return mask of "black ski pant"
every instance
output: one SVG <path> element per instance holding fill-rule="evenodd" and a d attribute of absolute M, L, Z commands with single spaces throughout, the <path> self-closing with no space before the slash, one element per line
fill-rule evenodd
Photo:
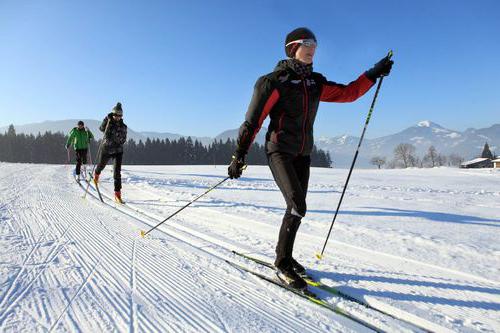
<path fill-rule="evenodd" d="M 114 159 L 114 191 L 117 192 L 121 191 L 122 186 L 121 181 L 121 171 L 123 152 L 119 153 L 106 153 L 104 150 L 100 155 L 98 164 L 96 168 L 95 173 L 99 175 L 105 167 L 110 159 Z"/>
<path fill-rule="evenodd" d="M 279 237 L 276 249 L 276 255 L 275 266 L 279 268 L 288 267 L 291 263 L 294 241 L 302 219 L 305 216 L 307 208 L 306 203 L 306 197 L 310 172 L 311 156 L 295 156 L 290 154 L 278 152 L 275 152 L 268 155 L 268 163 L 274 178 L 284 197 L 287 205 L 286 210 L 279 233 Z"/>
<path fill-rule="evenodd" d="M 88 149 L 77 149 L 75 150 L 76 156 L 76 169 L 75 171 L 76 175 L 80 175 L 81 171 L 81 168 L 82 164 L 87 164 L 87 155 Z"/>

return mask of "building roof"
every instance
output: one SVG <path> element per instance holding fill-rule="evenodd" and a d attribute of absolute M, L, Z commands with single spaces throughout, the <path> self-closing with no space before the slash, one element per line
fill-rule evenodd
<path fill-rule="evenodd" d="M 489 160 L 491 159 L 485 158 L 477 158 L 475 159 L 461 163 L 461 165 L 466 166 L 466 165 L 470 165 L 482 162 Z"/>

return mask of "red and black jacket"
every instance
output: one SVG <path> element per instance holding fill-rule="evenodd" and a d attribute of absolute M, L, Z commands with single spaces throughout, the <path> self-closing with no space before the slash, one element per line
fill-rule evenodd
<path fill-rule="evenodd" d="M 270 123 L 266 137 L 266 153 L 283 152 L 295 155 L 310 155 L 313 147 L 313 126 L 320 101 L 329 102 L 350 102 L 354 101 L 367 92 L 375 84 L 364 73 L 356 80 L 346 85 L 329 81 L 319 73 L 313 72 L 310 76 L 303 78 L 290 68 L 286 61 L 280 61 L 273 72 L 259 78 L 255 84 L 253 96 L 243 123 L 240 128 L 237 142 L 238 146 L 236 153 L 238 157 L 245 156 L 248 150 L 266 117 L 270 115 Z"/>

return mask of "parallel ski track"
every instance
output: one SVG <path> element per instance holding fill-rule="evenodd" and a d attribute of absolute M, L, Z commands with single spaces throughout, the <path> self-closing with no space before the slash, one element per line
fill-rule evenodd
<path fill-rule="evenodd" d="M 253 284 L 247 282 L 245 288 L 242 288 L 242 282 L 240 278 L 234 278 L 236 284 L 230 285 L 220 280 L 217 275 L 210 272 L 204 272 L 204 280 L 202 283 L 212 290 L 211 293 L 220 293 L 222 289 L 226 293 L 231 294 L 231 300 L 235 300 L 235 304 L 241 304 L 247 307 L 255 313 L 259 313 L 259 318 L 266 318 L 266 322 L 273 323 L 277 327 L 286 331 L 299 331 L 303 330 L 312 331 L 321 331 L 322 329 L 299 319 L 295 319 L 289 322 L 289 319 L 285 322 L 276 317 L 269 309 L 263 310 L 260 305 L 264 302 L 269 302 L 269 299 L 263 294 L 255 293 Z M 142 223 L 147 223 L 148 226 L 155 222 L 146 222 L 142 219 L 138 218 L 136 214 L 131 214 L 123 209 L 127 207 L 115 204 L 110 204 L 106 202 L 105 204 L 110 206 L 116 208 L 123 213 L 137 219 Z M 158 251 L 164 251 L 169 249 L 165 243 L 161 242 L 154 247 L 154 251 L 149 255 L 144 256 L 147 260 L 151 260 Z M 162 278 L 155 275 L 161 268 L 158 266 L 154 260 L 144 267 L 154 268 L 151 272 L 157 279 Z M 295 318 L 297 314 L 292 310 L 285 307 L 278 309 L 280 313 L 288 313 L 288 318 Z M 185 280 L 182 276 L 189 280 L 194 278 L 183 270 L 178 271 L 180 281 Z M 241 295 L 241 289 L 252 292 L 253 297 L 257 297 L 258 301 Z M 194 249 L 202 253 L 208 253 L 214 257 L 214 252 L 208 252 L 199 247 Z M 349 322 L 349 325 L 353 325 L 349 320 L 339 317 L 338 322 Z M 164 281 L 161 285 L 166 289 L 170 283 Z M 112 200 L 110 196 L 105 193 L 102 194 L 108 199 Z M 183 243 L 190 243 L 185 239 L 178 239 Z M 183 257 L 192 255 L 191 251 L 183 255 Z M 224 328 L 223 320 L 219 316 L 219 321 Z M 150 240 L 146 243 L 151 247 L 153 240 Z M 170 237 L 176 237 L 168 233 L 166 234 Z M 170 250 L 168 255 L 172 255 L 172 250 Z M 187 304 L 190 306 L 196 306 L 193 304 Z M 185 291 L 189 294 L 189 289 Z M 171 303 L 170 307 L 175 306 Z M 218 326 L 213 327 L 215 330 Z M 141 251 L 145 248 L 141 247 Z M 175 292 L 171 289 L 170 292 Z M 330 311 L 326 310 L 327 314 Z M 300 300 L 302 302 L 308 302 Z"/>
<path fill-rule="evenodd" d="M 138 332 L 137 313 L 137 304 L 134 300 L 137 291 L 136 262 L 136 240 L 133 241 L 132 256 L 130 280 L 130 332 Z"/>
<path fill-rule="evenodd" d="M 376 308 L 382 306 L 384 310 L 396 317 L 402 316 L 405 318 L 403 321 L 411 323 L 419 327 L 425 327 L 426 330 L 435 331 L 447 331 L 448 329 L 442 326 L 433 323 L 419 316 L 385 303 L 372 297 L 366 298 L 361 296 L 360 301 L 367 303 Z M 434 269 L 448 272 L 465 278 L 484 282 L 495 285 L 496 282 L 474 275 L 414 260 L 394 255 L 371 250 L 341 242 L 334 242 L 340 245 L 351 248 L 355 250 L 364 252 L 371 255 L 384 256 L 396 260 L 413 263 Z M 197 207 L 197 209 L 188 211 L 189 217 L 194 217 L 202 219 L 210 219 L 209 215 L 214 215 L 220 221 L 220 214 L 230 216 L 230 221 L 241 220 L 247 223 L 243 225 L 253 225 L 256 223 L 265 227 L 275 229 L 274 227 L 264 223 L 217 211 L 213 209 L 202 207 Z M 196 237 L 209 241 L 213 240 L 210 236 L 206 236 L 201 233 L 176 223 L 169 226 L 191 234 Z M 305 234 L 304 236 L 308 238 L 313 238 L 317 242 L 321 239 L 317 236 Z M 144 211 L 140 212 L 150 217 L 157 218 L 159 217 Z M 141 191 L 159 196 L 158 194 L 148 190 L 141 188 Z M 225 242 L 217 238 L 216 243 L 220 246 Z M 176 220 L 186 220 L 182 217 L 176 217 Z M 230 245 L 225 249 L 231 249 Z M 137 207 L 133 209 L 140 211 Z M 243 224 L 237 224 L 239 227 Z M 234 248 L 234 244 L 231 246 Z"/>
<path fill-rule="evenodd" d="M 487 279 L 463 272 L 434 265 L 419 261 L 381 252 L 366 249 L 337 241 L 333 241 L 331 242 L 358 251 L 367 255 L 383 256 L 390 259 L 423 266 L 435 271 L 441 271 L 453 274 L 457 277 L 456 283 L 463 283 L 466 287 L 470 280 L 479 282 L 486 283 L 483 288 L 492 290 L 499 285 L 498 282 Z M 202 232 L 193 230 L 183 225 L 179 225 L 179 221 L 187 221 L 193 218 L 208 221 L 212 218 L 218 221 L 221 215 L 229 216 L 226 220 L 233 221 L 241 221 L 246 223 L 233 223 L 239 227 L 255 225 L 256 223 L 275 232 L 275 227 L 261 222 L 248 219 L 230 214 L 220 212 L 214 209 L 202 207 L 198 207 L 180 217 L 176 217 L 176 222 L 172 226 L 208 240 L 211 236 L 204 236 Z M 380 308 L 396 317 L 402 317 L 405 322 L 409 322 L 430 331 L 451 331 L 447 328 L 428 320 L 421 316 L 426 311 L 418 308 L 416 312 L 404 310 L 396 306 L 391 305 L 371 296 L 366 297 L 359 295 L 354 297 L 376 308 Z M 466 291 L 459 291 L 456 295 L 456 299 L 448 290 L 448 294 L 451 300 L 458 299 L 463 299 L 468 296 L 471 300 L 475 295 Z M 455 309 L 447 307 L 446 314 L 458 318 L 462 317 L 460 308 Z M 490 296 L 486 295 L 483 301 L 485 305 L 491 307 L 497 300 L 494 296 L 495 292 Z M 474 318 L 482 318 L 483 315 L 480 309 L 469 308 L 467 311 Z M 309 243 L 317 243 L 324 240 L 312 235 L 304 234 L 300 237 L 311 240 Z M 445 285 L 446 281 L 439 279 L 433 273 L 433 276 L 423 277 L 429 279 L 431 286 L 433 281 Z M 494 321 L 493 315 L 485 321 Z M 217 239 L 217 243 L 220 245 L 225 242 Z M 393 292 L 396 296 L 399 290 L 394 290 Z M 408 276 L 410 283 L 413 276 Z M 438 299 L 441 297 L 437 294 L 434 296 Z M 343 291 L 349 293 L 349 291 L 345 290 Z M 349 266 L 348 262 L 344 263 Z"/>
<path fill-rule="evenodd" d="M 491 280 L 480 276 L 435 265 L 425 262 L 409 258 L 365 248 L 347 243 L 333 240 L 329 242 L 335 244 L 345 247 L 364 252 L 368 255 L 382 256 L 393 259 L 400 260 L 404 262 L 412 263 L 433 269 L 451 273 L 468 279 L 472 279 L 483 282 L 500 286 L 500 282 Z M 268 229 L 275 231 L 276 227 L 267 223 L 254 220 L 220 211 L 214 208 L 200 207 L 195 204 L 192 207 L 199 211 L 191 210 L 190 209 L 189 214 L 206 219 L 208 213 L 220 220 L 221 215 L 227 216 L 230 221 L 241 221 L 242 224 L 237 223 L 238 227 L 257 224 Z M 316 243 L 320 244 L 324 241 L 324 237 L 308 234 L 301 234 L 305 237 Z M 142 188 L 136 186 L 135 188 L 158 197 L 163 195 L 153 191 Z M 185 194 L 191 195 L 193 193 L 186 192 Z"/>
<path fill-rule="evenodd" d="M 129 285 L 130 281 L 123 281 L 119 281 L 119 277 L 113 277 L 115 272 L 130 269 L 130 265 L 123 256 L 118 255 L 125 251 L 120 244 L 126 244 L 130 237 L 126 237 L 120 232 L 113 232 L 109 230 L 94 230 L 84 222 L 79 227 L 88 230 L 75 230 L 73 237 L 84 231 L 93 237 L 88 239 L 89 245 L 80 248 L 80 252 L 89 252 L 85 257 L 96 257 L 96 252 L 114 252 L 104 266 L 104 273 L 99 271 L 95 273 L 96 277 L 104 280 L 114 282 L 117 287 L 121 284 L 125 285 L 125 282 Z M 193 326 L 192 329 L 199 331 L 207 330 L 214 331 L 218 331 L 218 327 L 213 325 L 211 321 L 207 319 L 208 315 L 204 316 L 197 313 L 189 313 L 183 310 L 180 312 L 178 304 L 170 303 L 168 308 L 173 309 L 173 313 L 183 318 Z M 105 289 L 98 290 L 110 303 L 114 303 L 115 310 L 125 319 L 125 314 L 130 314 L 129 304 L 124 304 L 116 303 L 116 298 Z M 190 300 L 185 295 L 190 291 L 181 287 L 165 291 L 173 294 L 172 299 L 185 299 L 183 309 L 188 309 L 196 306 L 196 302 Z M 77 293 L 73 296 L 52 326 L 53 329 L 55 326 L 70 307 L 71 303 L 78 297 L 85 286 L 90 283 L 88 278 L 84 278 L 81 286 L 77 289 Z M 105 248 L 103 245 L 108 243 L 110 239 L 116 239 L 117 250 Z M 174 330 L 185 329 L 185 326 L 166 325 L 160 330 Z M 151 323 L 149 326 L 147 322 L 145 324 L 153 330 L 158 329 L 158 323 Z M 63 212 L 73 218 L 77 219 L 80 215 L 75 213 L 72 217 L 72 211 Z M 159 252 L 157 250 L 149 254 L 145 257 L 150 258 Z M 79 260 L 80 265 L 84 265 L 89 260 Z M 155 262 L 149 262 L 148 267 L 154 267 Z M 107 229 L 106 223 L 100 223 L 102 228 Z M 159 266 L 158 268 L 150 273 L 152 275 L 160 270 Z M 113 321 L 113 326 L 120 327 L 116 321 Z M 171 266 L 169 270 L 175 271 L 175 266 Z M 145 258 L 141 258 L 142 262 L 146 262 Z M 94 288 L 101 288 L 97 284 Z M 90 270 L 92 273 L 95 268 Z M 178 294 L 180 291 L 185 293 Z M 108 321 L 112 318 L 107 318 Z M 181 276 L 180 271 L 178 275 Z"/>
<path fill-rule="evenodd" d="M 234 279 L 237 283 L 230 285 L 219 279 L 218 276 L 209 271 L 205 271 L 203 276 L 205 280 L 204 284 L 215 293 L 223 290 L 230 291 L 231 299 L 235 301 L 235 304 L 242 304 L 250 308 L 253 312 L 257 313 L 267 321 L 286 331 L 303 331 L 304 329 L 308 331 L 320 331 L 324 330 L 302 320 L 293 320 L 297 314 L 293 310 L 286 307 L 279 309 L 280 313 L 288 313 L 286 322 L 275 318 L 269 308 L 262 309 L 261 303 L 269 302 L 268 296 L 254 291 L 254 284 L 246 282 L 245 290 L 250 290 L 253 297 L 258 299 L 258 301 L 241 295 L 242 285 L 242 281 L 239 277 Z M 158 276 L 154 273 L 166 268 L 157 266 L 156 261 L 152 259 L 157 252 L 168 250 L 168 245 L 161 241 L 154 247 L 154 251 L 149 255 L 145 255 L 143 264 L 148 265 L 141 265 L 141 269 L 152 268 L 151 275 L 153 275 L 162 282 L 158 288 L 162 288 L 164 292 L 173 293 L 177 290 L 170 290 L 168 281 L 161 281 L 162 276 Z M 223 261 L 228 259 L 220 256 L 220 253 L 216 253 L 207 248 L 207 244 L 201 246 L 197 246 L 185 238 L 179 238 L 179 235 L 162 230 L 161 233 L 165 234 L 191 246 L 195 246 L 194 250 L 211 256 Z M 155 220 L 149 222 L 144 220 L 145 215 L 137 216 L 137 211 L 125 206 L 114 204 L 110 204 L 105 201 L 105 204 L 116 209 L 122 213 L 132 217 L 149 226 L 153 225 Z M 192 279 L 194 276 L 186 276 L 186 271 L 177 269 L 180 281 Z M 141 252 L 146 249 L 150 248 L 154 243 L 154 239 L 149 239 L 147 243 L 141 244 Z M 338 322 L 349 322 L 349 325 L 357 325 L 360 329 L 362 326 L 346 318 L 339 316 Z M 183 298 L 176 298 L 183 300 L 188 308 L 196 305 Z M 300 299 L 294 299 L 294 302 L 308 303 L 308 301 Z M 143 290 L 142 293 L 153 298 L 153 294 Z M 103 191 L 103 196 L 109 200 L 113 199 Z M 318 309 L 318 312 L 325 312 L 332 314 L 329 310 Z M 182 257 L 191 256 L 192 252 L 188 252 Z M 213 326 L 212 329 L 219 330 L 218 326 Z M 171 308 L 175 309 L 174 304 L 169 304 Z M 171 257 L 173 249 L 170 249 L 169 254 Z M 221 324 L 224 326 L 221 318 L 219 318 Z M 149 244 L 146 248 L 144 244 Z M 189 294 L 189 290 L 184 291 Z"/>
<path fill-rule="evenodd" d="M 64 227 L 61 231 L 57 223 L 51 222 L 54 217 L 46 215 L 46 210 L 43 209 L 44 204 L 48 198 L 44 198 L 39 188 L 37 193 L 41 196 L 37 202 L 41 204 L 40 215 L 36 216 L 38 221 L 49 221 L 49 223 L 39 238 L 25 258 L 18 272 L 13 280 L 10 284 L 5 293 L 0 304 L 1 313 L 0 318 L 0 328 L 9 314 L 17 304 L 31 289 L 33 285 L 42 275 L 46 271 L 48 264 L 54 261 L 68 243 L 61 241 L 71 226 L 71 223 Z M 42 240 L 47 234 L 49 227 L 52 227 L 61 233 L 55 239 L 47 240 L 45 243 L 53 242 L 44 258 L 41 265 L 36 265 L 29 271 L 27 271 L 27 263 L 41 246 Z M 60 224 L 64 223 L 64 220 Z"/>
<path fill-rule="evenodd" d="M 482 285 L 486 289 L 493 289 L 500 284 L 497 282 L 474 275 L 434 265 L 419 261 L 381 252 L 371 250 L 336 241 L 331 241 L 343 248 L 349 248 L 358 252 L 363 258 L 363 252 L 367 257 L 376 256 L 377 258 L 384 257 L 390 260 L 397 260 L 416 267 L 431 268 L 428 270 L 437 272 L 441 271 L 450 273 L 456 276 L 455 282 L 459 284 L 463 283 L 465 287 L 471 280 L 477 283 L 484 283 L 488 285 Z M 178 221 L 188 221 L 194 218 L 203 221 L 221 221 L 220 216 L 224 215 L 228 217 L 223 219 L 232 222 L 228 227 L 233 229 L 233 225 L 239 228 L 244 228 L 257 224 L 275 233 L 277 228 L 272 225 L 238 216 L 221 212 L 215 209 L 203 207 L 196 207 L 196 209 L 190 210 L 181 216 L 176 218 L 176 223 L 172 224 L 177 228 L 181 228 L 187 232 L 188 228 Z M 398 307 L 388 304 L 373 296 L 364 296 L 361 294 L 354 296 L 376 308 L 381 308 L 395 316 L 403 317 L 408 321 L 432 331 L 443 331 L 448 330 L 444 327 L 434 323 L 429 320 L 425 319 L 425 309 L 405 310 Z M 303 232 L 300 237 L 308 243 L 321 243 L 324 239 Z M 457 292 L 456 297 L 448 291 L 446 298 L 455 299 L 464 299 L 465 296 L 472 300 L 475 295 L 471 292 L 469 297 L 466 292 Z M 460 308 L 455 309 L 448 307 L 445 314 L 452 316 L 456 313 L 456 318 L 462 317 Z M 432 286 L 432 281 L 446 285 L 447 281 L 437 278 L 438 274 L 434 274 L 428 277 L 422 277 L 430 280 Z M 471 308 L 467 310 L 470 315 L 480 319 L 483 316 L 480 310 L 476 310 Z M 486 295 L 485 302 L 485 306 L 492 306 L 497 300 Z M 350 262 L 347 261 L 340 263 L 348 267 L 352 266 Z M 399 295 L 398 289 L 393 291 L 395 296 Z M 203 230 L 193 232 L 200 235 Z M 344 292 L 349 293 L 351 291 L 341 288 Z M 409 281 L 412 282 L 412 276 L 408 275 Z M 490 317 L 488 320 L 494 322 L 494 318 Z M 269 248 L 273 248 L 274 244 L 270 244 Z M 243 251 L 252 252 L 248 248 Z M 225 241 L 217 240 L 218 244 Z M 441 298 L 436 294 L 436 299 Z M 170 197 L 164 195 L 163 198 Z M 404 295 L 403 290 L 400 295 Z M 235 223 L 240 221 L 243 223 Z M 438 288 L 434 291 L 438 292 Z"/>
<path fill-rule="evenodd" d="M 221 244 L 221 242 L 203 234 L 186 227 L 180 226 L 176 224 L 163 225 L 166 227 L 176 229 L 191 236 L 202 239 L 202 240 L 212 244 L 225 250 L 230 253 L 234 246 Z M 126 204 L 125 206 L 114 204 L 113 207 L 123 212 L 122 206 L 128 208 L 134 212 L 139 214 L 153 221 L 154 226 L 161 218 L 130 204 Z M 399 319 L 395 315 L 390 319 L 400 323 L 404 326 L 411 325 L 415 331 L 419 331 L 421 329 L 419 325 L 411 321 Z M 222 257 L 220 252 L 210 251 L 209 253 L 226 261 L 230 261 L 235 260 L 232 258 Z M 112 201 L 112 197 L 105 192 L 101 190 L 104 197 Z M 160 230 L 172 236 L 172 230 L 165 231 L 164 228 Z M 387 317 L 392 317 L 382 312 L 378 316 Z M 198 248 L 205 247 L 207 246 L 199 243 Z M 333 297 L 345 301 L 342 297 Z M 376 320 L 376 317 L 371 317 L 372 320 Z M 188 242 L 187 238 L 182 240 Z M 176 233 L 175 237 L 180 237 Z M 378 311 L 369 309 L 368 311 Z M 213 213 L 213 209 L 209 211 Z"/>

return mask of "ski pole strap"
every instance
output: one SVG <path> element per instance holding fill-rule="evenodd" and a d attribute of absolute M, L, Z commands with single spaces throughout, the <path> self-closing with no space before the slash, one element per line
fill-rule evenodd
<path fill-rule="evenodd" d="M 221 184 L 229 179 L 229 177 L 227 177 L 222 180 L 191 201 L 187 204 L 176 211 L 152 228 L 145 232 L 143 231 L 140 233 L 143 238 L 145 236 L 155 229 L 173 217 L 199 199 L 217 187 Z"/>

